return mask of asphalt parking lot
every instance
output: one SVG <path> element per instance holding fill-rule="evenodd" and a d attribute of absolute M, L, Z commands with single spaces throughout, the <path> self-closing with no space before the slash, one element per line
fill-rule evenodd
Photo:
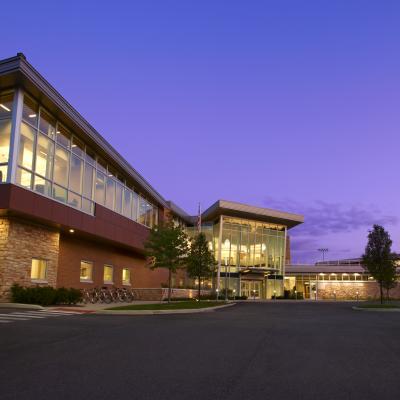
<path fill-rule="evenodd" d="M 27 318 L 0 325 L 0 399 L 58 399 L 242 399 L 392 399 L 400 397 L 400 313 L 378 313 L 353 311 L 350 303 L 309 303 L 300 301 L 289 303 L 244 303 L 214 312 L 188 315 L 122 316 L 82 315 L 61 315 L 56 318 Z"/>

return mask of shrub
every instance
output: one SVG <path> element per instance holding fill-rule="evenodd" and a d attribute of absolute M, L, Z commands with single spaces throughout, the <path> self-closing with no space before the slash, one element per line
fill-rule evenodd
<path fill-rule="evenodd" d="M 17 284 L 14 284 L 11 289 L 11 293 L 12 301 L 17 303 L 34 304 L 45 306 L 60 304 L 76 304 L 81 301 L 82 297 L 81 291 L 79 289 L 69 288 L 71 289 L 61 288 L 56 289 L 50 286 L 23 287 Z"/>

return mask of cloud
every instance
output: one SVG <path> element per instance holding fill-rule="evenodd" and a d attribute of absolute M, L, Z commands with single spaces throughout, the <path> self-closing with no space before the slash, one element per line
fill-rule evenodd
<path fill-rule="evenodd" d="M 358 256 L 362 251 L 364 236 L 360 237 L 360 231 L 367 232 L 375 223 L 386 227 L 397 225 L 399 220 L 397 216 L 384 214 L 374 206 L 350 205 L 321 201 L 317 200 L 307 204 L 288 199 L 278 200 L 267 197 L 265 203 L 266 207 L 302 214 L 305 219 L 305 223 L 290 231 L 292 258 L 298 262 L 315 262 L 319 257 L 317 249 L 321 247 L 326 247 L 329 242 L 329 259 L 337 259 Z"/>
<path fill-rule="evenodd" d="M 396 225 L 398 222 L 398 217 L 389 215 L 384 215 L 374 206 L 347 205 L 336 203 L 330 203 L 323 201 L 315 201 L 311 204 L 305 205 L 299 202 L 290 200 L 278 201 L 267 197 L 266 206 L 292 212 L 303 214 L 305 218 L 305 222 L 295 230 L 301 232 L 305 235 L 327 235 L 333 233 L 342 233 L 355 231 L 361 228 L 371 228 L 374 224 L 387 225 Z"/>

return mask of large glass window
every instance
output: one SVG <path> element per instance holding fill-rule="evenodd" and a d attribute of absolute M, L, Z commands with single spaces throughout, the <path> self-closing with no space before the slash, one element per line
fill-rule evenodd
<path fill-rule="evenodd" d="M 36 173 L 40 174 L 48 179 L 51 179 L 52 166 L 53 162 L 54 147 L 54 143 L 47 137 L 39 133 L 38 138 L 36 154 L 36 165 L 35 169 Z"/>
<path fill-rule="evenodd" d="M 22 118 L 31 125 L 37 128 L 39 110 L 38 112 L 38 106 L 36 102 L 35 102 L 27 96 L 25 94 L 24 99 L 24 101 Z"/>
<path fill-rule="evenodd" d="M 8 162 L 9 154 L 10 143 L 11 125 L 11 120 L 0 120 L 0 163 L 6 163 Z"/>
<path fill-rule="evenodd" d="M 31 278 L 32 280 L 36 280 L 45 281 L 47 277 L 47 260 L 33 258 L 31 264 Z"/>
<path fill-rule="evenodd" d="M 114 209 L 115 186 L 115 181 L 111 178 L 113 177 L 107 177 L 106 196 L 106 201 L 105 205 L 112 210 Z"/>
<path fill-rule="evenodd" d="M 146 200 L 141 196 L 139 196 L 139 211 L 138 222 L 144 225 L 145 225 L 146 221 L 146 213 L 147 209 L 146 205 Z"/>
<path fill-rule="evenodd" d="M 105 194 L 105 175 L 97 170 L 96 175 L 95 194 L 95 201 L 100 204 L 104 206 Z"/>
<path fill-rule="evenodd" d="M 34 147 L 35 133 L 34 129 L 27 124 L 23 122 L 21 122 L 20 136 L 20 140 L 18 158 L 18 164 L 28 169 L 32 170 L 33 164 Z"/>
<path fill-rule="evenodd" d="M 51 182 L 37 175 L 36 175 L 34 179 L 34 190 L 37 192 L 46 196 L 51 196 Z"/>
<path fill-rule="evenodd" d="M 115 202 L 115 211 L 118 213 L 122 213 L 122 204 L 123 186 L 118 182 L 116 183 Z"/>
<path fill-rule="evenodd" d="M 83 170 L 83 162 L 80 158 L 73 154 L 72 153 L 71 158 L 70 176 L 69 185 L 69 189 L 73 190 L 74 192 L 81 193 L 82 182 Z"/>
<path fill-rule="evenodd" d="M 58 145 L 56 145 L 55 157 L 54 162 L 54 176 L 53 178 L 55 182 L 65 187 L 68 187 L 68 181 L 69 159 L 69 152 L 62 147 Z"/>
<path fill-rule="evenodd" d="M 80 268 L 80 281 L 83 282 L 92 282 L 93 268 L 93 263 L 89 261 L 81 261 Z"/>
<path fill-rule="evenodd" d="M 11 119 L 13 103 L 13 95 L 12 93 L 4 95 L 0 95 L 0 119 L 6 118 L 10 118 Z"/>
<path fill-rule="evenodd" d="M 46 112 L 45 112 L 42 108 L 40 112 L 39 125 L 39 130 L 46 135 L 53 139 L 55 138 L 55 134 L 56 130 L 55 128 L 56 122 L 57 121 Z"/>
<path fill-rule="evenodd" d="M 93 185 L 93 180 L 94 168 L 90 165 L 87 163 L 85 163 L 84 179 L 83 182 L 82 194 L 89 199 L 92 199 Z"/>
<path fill-rule="evenodd" d="M 19 167 L 18 166 L 17 172 L 16 183 L 28 189 L 31 189 L 31 185 L 32 173 L 23 169 Z"/>
<path fill-rule="evenodd" d="M 132 214 L 132 197 L 130 189 L 126 188 L 124 189 L 123 208 L 123 213 L 126 217 L 131 218 Z"/>
<path fill-rule="evenodd" d="M 35 101 L 25 94 L 20 132 L 20 141 L 18 151 L 18 164 L 16 176 L 16 183 L 22 186 L 89 213 L 94 214 L 94 201 L 114 211 L 149 227 L 157 225 L 158 211 L 156 206 L 134 192 L 132 187 L 127 187 L 124 175 L 110 165 L 103 159 L 99 157 L 68 129 Z M 11 113 L 13 105 L 13 94 L 0 96 L 0 182 L 6 180 L 7 174 L 11 129 Z"/>

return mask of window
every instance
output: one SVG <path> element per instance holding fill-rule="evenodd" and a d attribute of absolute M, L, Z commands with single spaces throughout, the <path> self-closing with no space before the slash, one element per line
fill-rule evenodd
<path fill-rule="evenodd" d="M 147 209 L 146 204 L 146 200 L 140 196 L 139 197 L 139 213 L 138 222 L 144 225 L 146 222 L 146 213 Z"/>
<path fill-rule="evenodd" d="M 18 184 L 26 188 L 31 189 L 31 184 L 32 174 L 29 172 L 19 167 L 18 167 L 17 171 L 17 175 L 16 180 Z"/>
<path fill-rule="evenodd" d="M 98 171 L 97 170 L 96 176 L 95 195 L 95 201 L 100 204 L 104 206 L 105 190 L 105 178 L 104 174 Z"/>
<path fill-rule="evenodd" d="M 68 185 L 68 179 L 69 157 L 69 153 L 65 149 L 58 145 L 56 145 L 56 148 L 54 162 L 54 169 L 53 173 L 54 177 L 54 182 L 55 182 L 65 187 L 69 186 Z"/>
<path fill-rule="evenodd" d="M 81 261 L 80 268 L 80 281 L 83 282 L 92 282 L 93 267 L 93 263 L 88 261 Z"/>
<path fill-rule="evenodd" d="M 93 185 L 93 174 L 94 168 L 90 165 L 86 163 L 85 166 L 83 182 L 83 189 L 82 191 L 83 195 L 89 199 L 92 199 Z"/>
<path fill-rule="evenodd" d="M 106 194 L 106 207 L 107 207 L 112 210 L 114 209 L 115 186 L 115 181 L 110 177 L 107 177 Z"/>
<path fill-rule="evenodd" d="M 18 158 L 18 164 L 28 169 L 32 170 L 34 148 L 35 130 L 28 125 L 23 122 L 22 121 L 20 130 L 21 130 Z"/>
<path fill-rule="evenodd" d="M 38 117 L 38 106 L 35 102 L 25 95 L 24 98 L 23 113 L 22 118 L 31 125 L 35 127 L 37 127 Z"/>
<path fill-rule="evenodd" d="M 42 194 L 46 196 L 51 196 L 51 182 L 42 178 L 38 176 L 35 176 L 34 181 L 34 190 L 37 192 Z"/>
<path fill-rule="evenodd" d="M 52 166 L 53 162 L 54 147 L 54 143 L 50 139 L 43 135 L 39 133 L 38 139 L 36 155 L 36 167 L 35 169 L 37 173 L 47 178 L 47 179 L 51 179 Z"/>
<path fill-rule="evenodd" d="M 113 283 L 113 267 L 109 265 L 105 265 L 104 268 L 104 273 L 103 277 L 104 283 Z"/>
<path fill-rule="evenodd" d="M 31 279 L 34 280 L 46 281 L 47 273 L 47 260 L 39 259 L 32 259 L 31 270 Z"/>
<path fill-rule="evenodd" d="M 53 193 L 52 197 L 57 200 L 64 203 L 67 201 L 67 190 L 57 185 L 53 184 L 53 189 L 52 187 Z"/>
<path fill-rule="evenodd" d="M 81 157 L 85 156 L 84 155 L 84 144 L 79 140 L 75 137 L 73 138 L 72 151 L 73 153 Z"/>
<path fill-rule="evenodd" d="M 69 189 L 73 190 L 74 192 L 81 193 L 82 180 L 83 172 L 83 161 L 78 157 L 72 154 L 71 159 L 70 172 Z"/>
<path fill-rule="evenodd" d="M 55 133 L 56 131 L 55 127 L 56 123 L 55 119 L 42 109 L 40 109 L 40 113 L 39 128 L 40 131 L 48 136 L 53 139 L 55 138 Z"/>
<path fill-rule="evenodd" d="M 127 188 L 125 188 L 124 191 L 124 197 L 123 208 L 123 212 L 126 217 L 131 218 L 132 211 L 131 200 L 131 191 Z"/>
<path fill-rule="evenodd" d="M 122 283 L 125 285 L 129 285 L 131 284 L 130 273 L 130 269 L 127 268 L 123 268 L 122 273 Z"/>
<path fill-rule="evenodd" d="M 13 103 L 13 94 L 7 94 L 9 95 L 4 95 L 0 96 L 0 118 L 11 118 L 12 109 Z"/>
<path fill-rule="evenodd" d="M 119 183 L 117 181 L 116 187 L 115 206 L 115 211 L 119 213 L 122 213 L 122 202 L 123 186 Z"/>
<path fill-rule="evenodd" d="M 67 130 L 62 126 L 58 124 L 57 126 L 56 137 L 56 142 L 69 149 L 71 140 L 70 139 L 71 136 Z"/>
<path fill-rule="evenodd" d="M 0 163 L 4 163 L 8 162 L 9 154 L 10 139 L 11 129 L 11 121 L 9 120 L 0 120 Z"/>

